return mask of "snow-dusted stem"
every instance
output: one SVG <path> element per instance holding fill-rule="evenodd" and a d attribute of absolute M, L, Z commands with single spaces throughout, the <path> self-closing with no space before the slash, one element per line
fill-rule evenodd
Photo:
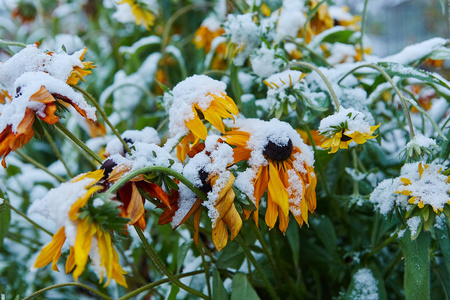
<path fill-rule="evenodd" d="M 162 55 L 163 53 L 163 57 L 166 53 L 166 48 L 169 42 L 169 37 L 170 31 L 174 22 L 182 15 L 192 10 L 198 9 L 199 8 L 203 8 L 210 7 L 214 6 L 214 3 L 202 2 L 204 3 L 199 3 L 188 5 L 180 9 L 173 14 L 168 20 L 164 28 L 164 31 L 162 36 L 161 51 Z"/>
<path fill-rule="evenodd" d="M 0 46 L 4 46 L 2 45 L 9 46 L 16 46 L 25 48 L 26 46 L 27 45 L 19 42 L 9 41 L 8 41 L 0 39 Z"/>
<path fill-rule="evenodd" d="M 61 162 L 66 170 L 68 176 L 72 178 L 73 177 L 74 177 L 72 173 L 70 171 L 59 150 L 56 146 L 51 136 L 48 132 L 49 131 L 45 130 L 45 135 L 49 142 L 51 146 L 58 158 Z"/>
<path fill-rule="evenodd" d="M 18 150 L 14 151 L 24 160 L 30 163 L 36 167 L 37 168 L 42 170 L 48 174 L 53 177 L 61 183 L 65 182 L 67 180 L 65 180 L 59 176 L 51 172 L 44 166 L 29 156 L 25 154 Z"/>
<path fill-rule="evenodd" d="M 23 213 L 14 207 L 8 202 L 10 201 L 4 201 L 4 202 L 9 208 L 22 217 L 26 220 L 31 224 L 37 228 L 41 230 L 51 236 L 53 236 L 53 234 L 35 222 L 29 218 Z"/>
<path fill-rule="evenodd" d="M 101 164 L 102 163 L 102 159 L 94 152 L 89 148 L 80 140 L 74 135 L 64 126 L 60 123 L 58 121 L 55 125 L 57 129 L 58 129 L 65 135 L 75 143 L 93 158 L 98 162 Z"/>
<path fill-rule="evenodd" d="M 149 166 L 151 167 L 146 167 L 136 170 L 130 172 L 125 175 L 106 191 L 106 196 L 110 195 L 114 193 L 123 185 L 133 178 L 141 174 L 152 172 L 161 172 L 166 174 L 172 176 L 177 179 L 185 185 L 200 198 L 205 201 L 207 200 L 205 194 L 197 188 L 187 179 L 179 173 L 169 168 L 160 166 Z"/>
<path fill-rule="evenodd" d="M 356 173 L 357 171 L 358 173 L 357 168 L 358 170 L 358 165 L 357 161 L 358 161 L 356 150 L 356 148 L 353 148 L 352 151 L 353 167 Z M 359 197 L 359 191 L 358 182 L 356 179 L 352 179 L 354 180 L 354 188 L 353 195 L 355 198 L 356 200 L 356 197 Z"/>
<path fill-rule="evenodd" d="M 139 227 L 135 226 L 134 227 L 139 237 L 143 244 L 144 248 L 149 256 L 153 262 L 168 278 L 171 282 L 179 287 L 184 290 L 194 295 L 203 299 L 210 299 L 209 297 L 198 291 L 192 288 L 181 283 L 178 277 L 171 273 L 171 271 L 166 267 L 145 237 L 142 231 Z"/>
<path fill-rule="evenodd" d="M 361 54 L 361 60 L 364 61 L 364 53 L 363 42 L 363 38 L 365 27 L 365 22 L 366 14 L 368 3 L 369 0 L 365 0 L 362 16 L 361 24 L 360 37 L 359 41 Z"/>
<path fill-rule="evenodd" d="M 337 112 L 339 112 L 340 106 L 340 104 L 335 92 L 332 87 L 330 83 L 323 73 L 315 66 L 309 63 L 303 62 L 292 62 L 285 68 L 288 69 L 296 66 L 309 68 L 313 70 L 321 77 L 328 89 L 332 97 L 336 107 Z"/>
<path fill-rule="evenodd" d="M 398 88 L 395 84 L 390 76 L 380 67 L 373 64 L 364 64 L 366 65 L 361 65 L 355 68 L 350 71 L 339 80 L 338 84 L 347 76 L 352 73 L 358 69 L 366 67 L 375 69 L 379 71 L 388 81 L 392 86 L 400 98 L 401 100 L 403 109 L 407 119 L 410 130 L 411 139 L 414 139 L 415 135 L 413 126 L 409 110 L 406 103 L 407 99 L 403 96 Z M 434 122 L 433 120 L 430 121 Z"/>
<path fill-rule="evenodd" d="M 171 282 L 170 281 L 170 279 L 166 278 L 165 279 L 159 280 L 145 285 L 129 293 L 124 296 L 117 299 L 118 300 L 126 300 L 134 297 L 141 293 L 154 288 L 165 283 Z M 195 271 L 182 274 L 174 275 L 175 277 L 180 278 L 188 277 L 200 274 L 204 272 L 203 270 L 199 270 Z"/>
<path fill-rule="evenodd" d="M 79 283 L 75 282 L 70 282 L 68 283 L 58 284 L 47 287 L 35 292 L 32 294 L 24 298 L 23 300 L 28 300 L 33 298 L 45 292 L 50 290 L 68 286 L 73 286 L 80 287 L 89 291 L 95 294 L 101 298 L 109 300 L 113 300 L 110 297 L 84 284 Z"/>
<path fill-rule="evenodd" d="M 76 85 L 71 85 L 73 88 L 81 92 L 85 97 L 89 99 L 96 108 L 105 122 L 110 128 L 112 131 L 121 142 L 126 150 L 129 152 L 132 152 L 127 144 L 122 138 L 120 134 L 114 126 L 112 125 L 103 109 L 101 108 L 99 104 L 92 95 L 91 96 L 88 92 L 81 88 Z"/>

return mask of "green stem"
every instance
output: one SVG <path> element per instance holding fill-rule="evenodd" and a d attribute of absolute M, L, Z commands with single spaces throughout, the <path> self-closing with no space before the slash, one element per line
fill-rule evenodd
<path fill-rule="evenodd" d="M 403 109 L 407 119 L 410 130 L 411 139 L 414 139 L 415 135 L 413 126 L 409 110 L 406 103 L 407 100 L 402 94 L 391 78 L 383 69 L 378 66 L 371 64 L 364 64 L 366 65 L 361 65 L 351 70 L 338 81 L 338 84 L 345 78 L 350 74 L 357 70 L 358 69 L 366 67 L 375 69 L 379 71 L 386 79 L 392 86 L 400 98 L 401 100 Z"/>
<path fill-rule="evenodd" d="M 332 199 L 328 186 L 323 169 L 322 161 L 321 160 L 318 154 L 316 157 L 315 155 L 315 162 L 316 162 L 319 173 L 320 179 L 322 180 L 325 191 L 326 194 L 328 199 Z M 315 144 L 314 140 L 309 127 L 306 123 L 304 126 L 306 130 L 309 139 L 314 153 L 317 153 L 317 148 Z"/>
<path fill-rule="evenodd" d="M 151 166 L 147 167 L 132 171 L 124 175 L 113 185 L 104 193 L 107 197 L 112 194 L 116 192 L 120 187 L 126 183 L 131 179 L 139 175 L 144 173 L 155 172 L 162 172 L 173 177 L 178 179 L 200 198 L 205 201 L 207 200 L 205 194 L 197 188 L 187 179 L 179 173 L 169 168 L 160 166 Z"/>
<path fill-rule="evenodd" d="M 0 46 L 4 46 L 2 45 L 9 46 L 16 46 L 25 48 L 28 45 L 19 42 L 9 41 L 5 41 L 7 40 L 0 39 Z"/>
<path fill-rule="evenodd" d="M 286 69 L 294 67 L 294 66 L 305 67 L 309 68 L 315 71 L 322 79 L 330 92 L 336 107 L 336 111 L 339 112 L 340 106 L 339 100 L 338 99 L 330 83 L 323 73 L 315 66 L 312 64 L 304 62 L 291 62 L 286 68 Z"/>
<path fill-rule="evenodd" d="M 75 282 L 72 282 L 68 283 L 58 284 L 47 287 L 35 292 L 32 294 L 24 298 L 23 300 L 28 300 L 47 291 L 58 288 L 69 286 L 75 286 L 83 288 L 90 291 L 91 292 L 104 299 L 111 300 L 112 300 L 112 298 L 84 284 Z"/>
<path fill-rule="evenodd" d="M 353 167 L 356 173 L 357 171 L 358 167 L 357 160 L 356 148 L 353 148 L 352 151 Z M 356 200 L 356 197 L 359 197 L 359 193 L 358 182 L 356 179 L 352 179 L 354 180 L 354 187 L 353 195 L 355 198 Z"/>
<path fill-rule="evenodd" d="M 136 296 L 141 293 L 145 291 L 150 290 L 156 287 L 157 286 L 170 282 L 170 279 L 166 278 L 166 279 L 159 280 L 148 284 L 141 287 L 127 294 L 122 297 L 117 299 L 118 300 L 126 300 Z M 174 275 L 174 276 L 178 278 L 182 278 L 196 275 L 200 274 L 204 272 L 203 270 L 197 270 L 199 271 L 195 271 L 182 274 Z"/>
<path fill-rule="evenodd" d="M 275 260 L 273 258 L 272 254 L 269 249 L 267 244 L 261 232 L 256 226 L 255 222 L 251 222 L 251 228 L 258 240 L 261 244 L 262 248 L 266 255 L 272 268 L 276 278 L 279 285 L 281 284 L 281 278 L 279 275 L 278 269 L 276 266 Z"/>
<path fill-rule="evenodd" d="M 204 270 L 205 278 L 207 286 L 208 295 L 211 299 L 212 294 L 211 292 L 210 277 L 209 270 L 209 266 L 205 259 L 204 246 L 203 242 L 200 241 L 200 244 L 198 248 L 201 255 L 202 263 Z"/>
<path fill-rule="evenodd" d="M 163 54 L 163 58 L 166 54 L 166 48 L 169 41 L 169 39 L 170 31 L 172 27 L 174 22 L 182 15 L 190 11 L 198 8 L 213 7 L 215 3 L 202 2 L 204 3 L 198 3 L 192 4 L 185 6 L 174 13 L 168 20 L 164 27 L 164 29 L 162 37 L 161 48 L 161 53 Z"/>
<path fill-rule="evenodd" d="M 73 88 L 81 92 L 86 98 L 90 100 L 100 114 L 103 119 L 108 126 L 109 126 L 112 131 L 121 142 L 126 150 L 128 151 L 126 152 L 131 152 L 131 150 L 128 145 L 123 139 L 120 134 L 114 126 L 112 125 L 103 109 L 101 108 L 99 104 L 92 95 L 91 96 L 88 92 L 81 88 L 76 85 L 71 85 Z"/>
<path fill-rule="evenodd" d="M 53 234 L 35 222 L 29 218 L 22 212 L 17 209 L 10 204 L 9 201 L 4 201 L 4 205 L 5 204 L 12 210 L 29 222 L 31 224 L 37 228 L 43 231 L 48 234 L 48 235 L 53 236 Z"/>
<path fill-rule="evenodd" d="M 320 55 L 316 53 L 305 44 L 303 43 L 295 43 L 297 44 L 301 47 L 305 49 L 313 56 L 319 59 L 324 65 L 328 67 L 332 67 L 331 64 L 329 64 L 325 58 Z"/>
<path fill-rule="evenodd" d="M 58 121 L 55 125 L 57 129 L 70 139 L 75 143 L 99 163 L 102 164 L 102 159 L 94 152 L 89 148 L 80 140 L 74 135 L 64 126 L 60 123 Z"/>
<path fill-rule="evenodd" d="M 363 37 L 365 28 L 365 24 L 366 14 L 368 4 L 368 0 L 365 0 L 362 16 L 361 24 L 360 37 L 359 41 L 361 54 L 361 60 L 364 61 L 364 54 L 363 41 Z"/>
<path fill-rule="evenodd" d="M 56 146 L 51 136 L 47 130 L 45 130 L 45 134 L 51 146 L 58 158 L 62 163 L 69 177 L 74 177 L 72 173 L 71 173 L 69 169 L 60 152 Z"/>
<path fill-rule="evenodd" d="M 265 273 L 251 252 L 251 250 L 249 249 L 241 235 L 238 235 L 235 240 L 239 243 L 243 250 L 246 256 L 251 262 L 254 266 L 259 275 L 263 281 L 265 286 L 267 289 L 272 299 L 276 299 L 278 300 L 280 299 L 277 294 L 274 288 L 267 278 Z"/>
<path fill-rule="evenodd" d="M 238 76 L 238 72 L 239 68 L 235 66 L 231 59 L 230 60 L 230 77 L 232 86 L 232 90 L 234 95 L 234 99 L 238 107 L 241 108 L 241 99 L 242 89 L 239 80 Z"/>
<path fill-rule="evenodd" d="M 149 256 L 153 262 L 168 278 L 171 282 L 186 291 L 200 298 L 209 300 L 210 298 L 202 293 L 192 288 L 181 283 L 179 279 L 173 274 L 171 272 L 164 264 L 148 242 L 140 228 L 136 226 L 134 226 L 137 233 L 143 244 L 144 248 Z"/>
<path fill-rule="evenodd" d="M 37 168 L 42 170 L 48 174 L 53 177 L 61 183 L 67 181 L 65 180 L 59 176 L 51 172 L 44 166 L 29 156 L 25 154 L 18 150 L 14 151 L 24 160 L 30 163 L 36 167 Z"/>
<path fill-rule="evenodd" d="M 371 257 L 388 245 L 397 239 L 399 232 L 399 230 L 385 240 L 380 244 L 372 249 L 366 256 L 366 260 L 367 259 Z"/>

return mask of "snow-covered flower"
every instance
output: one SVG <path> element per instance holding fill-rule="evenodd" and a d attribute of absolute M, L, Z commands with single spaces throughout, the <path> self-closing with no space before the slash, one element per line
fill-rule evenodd
<path fill-rule="evenodd" d="M 381 124 L 374 126 L 370 126 L 364 114 L 353 109 L 346 109 L 342 107 L 339 111 L 321 120 L 319 128 L 320 134 L 325 137 L 321 146 L 324 150 L 331 148 L 330 153 L 335 153 L 339 149 L 348 149 L 348 147 L 353 141 L 358 144 L 363 144 L 369 139 L 376 138 L 373 135 L 375 131 Z"/>
<path fill-rule="evenodd" d="M 231 147 L 223 142 L 218 136 L 209 136 L 204 144 L 198 144 L 194 148 L 192 152 L 196 152 L 184 167 L 183 175 L 192 182 L 195 187 L 206 194 L 207 200 L 203 201 L 189 190 L 185 185 L 180 184 L 179 191 L 173 191 L 169 197 L 171 206 L 166 209 L 159 219 L 158 224 L 166 224 L 172 221 L 172 226 L 175 228 L 187 221 L 192 214 L 193 215 L 195 232 L 194 241 L 198 245 L 198 232 L 202 205 L 208 209 L 208 215 L 211 219 L 212 227 L 212 237 L 213 243 L 218 251 L 222 250 L 226 245 L 228 241 L 228 227 L 230 230 L 232 240 L 236 237 L 240 230 L 242 225 L 242 220 L 234 204 L 235 193 L 232 187 L 236 177 L 226 168 L 233 163 L 233 151 Z"/>
<path fill-rule="evenodd" d="M 282 232 L 286 231 L 289 220 L 289 210 L 301 226 L 308 221 L 308 211 L 313 212 L 316 207 L 316 199 L 315 188 L 317 180 L 313 167 L 314 160 L 311 149 L 305 145 L 296 131 L 288 124 L 275 119 L 266 122 L 256 119 L 237 120 L 237 126 L 227 133 L 224 138 L 228 144 L 234 146 L 234 163 L 246 160 L 250 168 L 237 176 L 238 188 L 243 190 L 256 206 L 256 210 L 252 216 L 258 225 L 259 202 L 266 190 L 268 194 L 265 220 L 269 228 L 273 228 L 279 216 L 279 227 Z M 250 215 L 252 211 L 244 210 L 246 217 Z"/>
<path fill-rule="evenodd" d="M 115 226 L 123 227 L 128 219 L 118 218 L 118 211 L 115 203 L 109 200 L 91 199 L 93 195 L 104 187 L 96 184 L 103 178 L 104 170 L 99 170 L 83 174 L 78 176 L 69 182 L 62 184 L 58 187 L 51 190 L 41 199 L 34 202 L 30 208 L 29 213 L 39 213 L 55 221 L 59 229 L 53 237 L 52 241 L 42 249 L 34 264 L 34 268 L 41 268 L 52 262 L 52 270 L 58 271 L 57 263 L 61 255 L 61 250 L 66 240 L 70 246 L 70 252 L 66 264 L 66 274 L 73 270 L 73 276 L 75 280 L 84 272 L 89 256 L 101 282 L 106 274 L 107 279 L 105 286 L 109 285 L 111 278 L 123 286 L 127 286 L 124 276 L 125 272 L 120 265 L 117 252 L 114 248 L 108 222 L 113 222 Z"/>
<path fill-rule="evenodd" d="M 37 45 L 29 45 L 0 66 L 0 83 L 5 89 L 2 94 L 5 95 L 5 104 L 0 107 L 0 154 L 3 158 L 2 165 L 6 167 L 5 158 L 9 153 L 28 143 L 34 133 L 33 126 L 36 116 L 47 124 L 54 124 L 59 121 L 57 110 L 65 110 L 61 103 L 69 104 L 84 117 L 92 121 L 96 120 L 95 108 L 88 105 L 81 94 L 74 91 L 68 84 L 77 82 L 90 72 L 84 69 L 92 67 L 91 63 L 83 63 L 82 61 L 86 48 L 69 55 L 64 52 L 59 53 L 47 52 L 38 49 Z"/>
<path fill-rule="evenodd" d="M 253 14 L 247 13 L 248 14 L 236 15 L 232 14 L 228 15 L 227 20 L 224 24 L 225 33 L 229 40 L 229 43 L 227 51 L 229 57 L 233 58 L 233 61 L 236 66 L 242 66 L 252 51 L 259 46 L 261 42 L 259 30 L 258 26 L 253 22 Z"/>
<path fill-rule="evenodd" d="M 225 126 L 222 120 L 224 118 L 234 118 L 233 115 L 238 115 L 238 108 L 232 99 L 225 92 L 226 87 L 225 83 L 213 79 L 204 75 L 194 75 L 177 84 L 173 90 L 171 100 L 172 102 L 169 111 L 169 130 L 172 136 L 178 135 L 185 136 L 181 141 L 177 147 L 177 155 L 180 160 L 184 161 L 186 155 L 190 148 L 190 144 L 197 144 L 200 139 L 206 140 L 207 135 L 207 129 L 200 118 L 199 111 L 207 121 L 215 128 L 225 134 Z"/>
<path fill-rule="evenodd" d="M 419 208 L 423 208 L 427 205 L 430 205 L 436 213 L 439 211 L 443 211 L 445 204 L 450 203 L 450 196 L 448 195 L 450 192 L 450 176 L 443 175 L 441 173 L 443 166 L 434 164 L 413 163 L 415 164 L 409 164 L 412 168 L 416 167 L 418 169 L 414 172 L 409 172 L 399 178 L 401 182 L 395 193 L 402 194 L 410 197 L 408 202 L 415 205 L 416 203 Z"/>

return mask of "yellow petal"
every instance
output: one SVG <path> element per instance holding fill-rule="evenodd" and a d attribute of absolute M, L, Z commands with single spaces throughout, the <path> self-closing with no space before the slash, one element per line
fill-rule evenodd
<path fill-rule="evenodd" d="M 203 113 L 206 120 L 211 123 L 211 125 L 221 132 L 221 133 L 225 133 L 225 127 L 224 125 L 221 117 L 211 105 L 203 112 Z"/>
<path fill-rule="evenodd" d="M 281 208 L 283 212 L 285 217 L 287 217 L 289 213 L 289 196 L 284 185 L 279 176 L 278 168 L 271 162 L 269 162 L 269 170 L 268 193 L 268 198 L 271 199 L 275 203 Z"/>
<path fill-rule="evenodd" d="M 194 135 L 195 136 L 205 140 L 207 135 L 207 131 L 205 126 L 198 116 L 197 112 L 196 112 L 195 108 L 192 108 L 194 114 L 194 118 L 186 121 L 185 122 L 186 127 L 189 128 Z"/>
<path fill-rule="evenodd" d="M 231 208 L 228 212 L 223 218 L 224 223 L 230 228 L 231 237 L 231 241 L 232 240 L 236 237 L 240 230 L 242 226 L 242 220 L 234 205 L 234 203 Z"/>
<path fill-rule="evenodd" d="M 278 208 L 276 204 L 270 199 L 272 198 L 268 198 L 267 203 L 267 207 L 265 217 L 265 221 L 269 228 L 272 229 L 275 225 L 276 221 L 278 217 Z"/>
<path fill-rule="evenodd" d="M 61 255 L 61 249 L 64 243 L 66 238 L 65 231 L 65 227 L 61 227 L 58 231 L 53 237 L 52 241 L 42 249 L 34 265 L 35 268 L 40 268 L 47 265 L 52 261 L 52 270 L 58 271 L 57 262 Z"/>
<path fill-rule="evenodd" d="M 75 268 L 74 247 L 70 246 L 70 250 L 69 255 L 66 261 L 65 267 L 65 271 L 67 275 L 69 273 L 73 270 L 74 266 Z"/>
<path fill-rule="evenodd" d="M 410 185 L 411 184 L 411 180 L 407 178 L 400 178 L 400 181 L 406 185 Z"/>
<path fill-rule="evenodd" d="M 79 209 L 86 205 L 87 202 L 91 195 L 103 188 L 100 186 L 95 186 L 90 188 L 89 188 L 86 193 L 75 202 L 72 206 L 69 212 L 69 215 L 70 219 L 74 221 L 78 219 L 78 215 Z"/>
<path fill-rule="evenodd" d="M 95 225 L 91 224 L 87 218 L 78 222 L 77 230 L 77 234 L 74 249 L 75 255 L 74 255 L 76 267 L 73 273 L 74 280 L 77 281 L 78 278 L 84 270 L 87 261 L 91 246 L 92 238 L 97 231 Z"/>
<path fill-rule="evenodd" d="M 218 220 L 217 222 L 216 220 L 216 225 L 213 229 L 212 231 L 212 235 L 213 243 L 217 250 L 220 251 L 226 246 L 228 238 L 228 232 L 226 228 L 225 222 L 222 220 Z"/>

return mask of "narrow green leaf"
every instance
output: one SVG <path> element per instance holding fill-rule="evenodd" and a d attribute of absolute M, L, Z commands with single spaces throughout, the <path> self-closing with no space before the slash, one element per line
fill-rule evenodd
<path fill-rule="evenodd" d="M 312 221 L 312 225 L 313 229 L 315 229 L 317 233 L 319 238 L 327 250 L 331 253 L 332 253 L 336 252 L 337 240 L 337 239 L 334 227 L 332 223 L 329 218 L 325 216 L 321 216 L 321 217 L 316 219 Z"/>
<path fill-rule="evenodd" d="M 226 247 L 220 252 L 217 262 L 216 266 L 221 269 L 229 269 L 229 268 L 238 270 L 241 266 L 245 259 L 245 255 L 241 247 L 236 243 L 228 243 Z"/>
<path fill-rule="evenodd" d="M 4 202 L 8 201 L 7 197 L 0 189 L 0 202 L 3 204 L 0 204 L 0 248 L 3 247 L 3 241 L 6 236 L 8 233 L 10 224 L 11 216 L 10 208 Z"/>
<path fill-rule="evenodd" d="M 247 275 L 242 273 L 236 273 L 232 281 L 232 287 L 231 300 L 243 300 L 241 299 L 250 300 L 255 300 L 260 299 L 259 297 L 249 282 L 247 278 Z"/>
<path fill-rule="evenodd" d="M 184 243 L 179 247 L 177 257 L 177 272 L 179 272 L 181 267 L 182 266 L 188 251 L 190 248 L 192 244 L 192 241 L 189 241 Z"/>
<path fill-rule="evenodd" d="M 295 266 L 298 266 L 299 263 L 300 247 L 299 231 L 298 226 L 288 226 L 286 233 L 286 236 L 293 255 L 293 258 Z"/>
<path fill-rule="evenodd" d="M 169 295 L 168 300 L 176 300 L 177 298 L 178 293 L 180 289 L 176 284 L 172 284 L 171 286 L 171 290 Z"/>
<path fill-rule="evenodd" d="M 223 284 L 223 282 L 217 269 L 213 269 L 213 285 L 212 298 L 216 300 L 228 300 L 229 296 Z"/>
<path fill-rule="evenodd" d="M 445 222 L 443 228 L 436 226 L 435 229 L 436 236 L 436 240 L 440 246 L 443 257 L 444 263 L 447 269 L 449 274 L 450 274 L 450 237 L 448 223 Z"/>
<path fill-rule="evenodd" d="M 411 240 L 411 234 L 408 228 L 401 240 L 401 247 L 403 252 L 405 264 L 404 287 L 404 291 L 406 300 L 413 300 L 418 299 L 425 300 L 430 299 L 430 258 L 429 254 L 430 240 L 430 235 L 428 232 L 422 231 L 415 240 Z"/>
<path fill-rule="evenodd" d="M 450 90 L 450 87 L 446 83 L 435 75 L 431 73 L 409 66 L 397 63 L 391 62 L 381 62 L 376 65 L 381 67 L 391 76 L 397 76 L 403 78 L 415 78 L 427 82 L 440 85 Z"/>

